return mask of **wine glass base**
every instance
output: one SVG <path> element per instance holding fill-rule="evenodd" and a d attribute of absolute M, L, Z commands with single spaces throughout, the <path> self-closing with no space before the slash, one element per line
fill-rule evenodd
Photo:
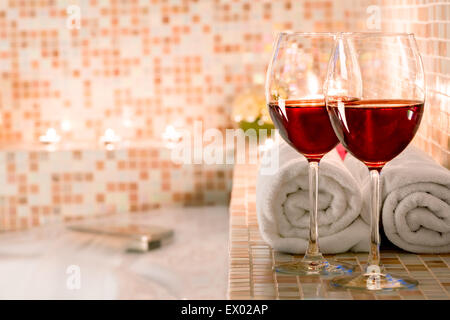
<path fill-rule="evenodd" d="M 352 273 L 355 267 L 355 266 L 350 264 L 333 260 L 327 260 L 322 257 L 318 259 L 309 259 L 305 258 L 301 260 L 276 264 L 273 268 L 274 271 L 281 273 L 304 276 L 309 275 L 330 275 L 334 276 L 343 275 L 348 275 Z"/>
<path fill-rule="evenodd" d="M 380 273 L 380 274 L 369 273 L 361 274 L 357 274 L 349 276 L 339 276 L 335 278 L 331 281 L 331 286 L 346 289 L 353 289 L 371 291 L 389 291 L 407 289 L 411 289 L 417 286 L 419 282 L 411 278 L 389 274 Z"/>

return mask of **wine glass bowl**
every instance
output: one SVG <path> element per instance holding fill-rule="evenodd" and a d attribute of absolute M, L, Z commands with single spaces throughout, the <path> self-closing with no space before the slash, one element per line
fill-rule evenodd
<path fill-rule="evenodd" d="M 364 273 L 332 279 L 332 286 L 373 291 L 402 289 L 411 288 L 417 285 L 417 281 L 411 278 L 387 274 L 381 269 L 379 247 L 380 243 L 379 226 L 379 219 L 381 195 L 380 182 L 380 173 L 384 165 L 402 152 L 413 139 L 418 129 L 424 111 L 425 95 L 425 82 L 422 61 L 413 35 L 404 33 L 342 33 L 337 35 L 332 56 L 330 60 L 325 88 L 326 104 L 332 126 L 339 140 L 348 152 L 367 166 L 370 173 L 371 195 L 370 203 L 371 211 L 371 219 L 370 250 L 367 269 Z"/>
<path fill-rule="evenodd" d="M 338 144 L 338 140 L 331 126 L 326 109 L 322 86 L 326 78 L 327 67 L 335 35 L 331 33 L 281 33 L 276 43 L 273 59 L 269 67 L 266 91 L 266 97 L 270 114 L 273 121 L 283 139 L 310 161 L 318 161 Z"/>
<path fill-rule="evenodd" d="M 419 100 L 389 99 L 380 99 L 376 100 L 360 100 L 345 102 L 330 102 L 328 108 L 332 125 L 336 134 L 343 145 L 352 155 L 366 164 L 371 169 L 381 169 L 387 162 L 391 160 L 399 154 L 406 148 L 413 138 L 418 129 L 423 114 L 424 102 Z M 337 106 L 341 103 L 341 107 Z"/>
<path fill-rule="evenodd" d="M 404 150 L 412 140 L 419 126 L 423 114 L 425 95 L 424 75 L 422 61 L 413 35 L 398 33 L 342 33 L 336 40 L 329 66 L 329 72 L 326 83 L 326 102 L 332 125 L 337 136 L 342 144 L 351 154 L 371 168 L 381 169 L 386 163 L 394 158 Z"/>
<path fill-rule="evenodd" d="M 305 99 L 301 100 L 289 100 L 282 102 L 285 105 L 280 107 L 281 103 L 275 102 L 269 103 L 269 111 L 272 119 L 284 140 L 288 142 L 293 147 L 310 161 L 318 161 L 338 144 L 338 140 L 329 121 L 328 115 L 326 111 L 325 103 L 323 99 Z"/>

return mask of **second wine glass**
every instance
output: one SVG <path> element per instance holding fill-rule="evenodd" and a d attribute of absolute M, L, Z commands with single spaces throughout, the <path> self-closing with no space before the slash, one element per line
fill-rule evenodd
<path fill-rule="evenodd" d="M 296 261 L 275 265 L 274 269 L 279 272 L 301 275 L 319 274 L 324 275 L 335 275 L 344 274 L 354 269 L 352 265 L 335 261 L 326 260 L 320 252 L 318 240 L 318 195 L 319 163 L 323 156 L 330 151 L 338 144 L 338 140 L 333 130 L 326 110 L 322 86 L 326 77 L 327 67 L 335 37 L 334 33 L 293 33 L 285 32 L 278 35 L 273 51 L 273 56 L 267 71 L 266 88 L 266 99 L 271 117 L 282 138 L 291 146 L 301 154 L 305 156 L 309 163 L 310 224 L 309 243 L 304 258 Z"/>
<path fill-rule="evenodd" d="M 425 95 L 425 85 L 422 61 L 413 35 L 402 33 L 343 33 L 338 36 L 328 70 L 326 97 L 327 107 L 332 125 L 339 140 L 352 155 L 366 165 L 370 172 L 371 195 L 370 199 L 371 217 L 370 251 L 365 272 L 349 276 L 338 277 L 332 280 L 332 285 L 338 287 L 376 291 L 413 288 L 418 284 L 416 280 L 400 275 L 393 275 L 382 268 L 379 248 L 380 244 L 379 219 L 381 198 L 380 173 L 385 164 L 401 153 L 413 139 L 418 129 L 424 111 Z"/>

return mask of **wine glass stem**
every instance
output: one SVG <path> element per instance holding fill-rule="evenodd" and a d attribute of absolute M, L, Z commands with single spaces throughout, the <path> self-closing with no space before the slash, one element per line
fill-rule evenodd
<path fill-rule="evenodd" d="M 319 249 L 318 238 L 318 223 L 317 219 L 318 211 L 318 177 L 319 163 L 315 161 L 309 161 L 309 186 L 310 208 L 310 227 L 309 242 L 305 257 L 306 258 L 316 257 L 321 256 Z"/>
<path fill-rule="evenodd" d="M 376 170 L 370 170 L 371 196 L 371 222 L 370 226 L 371 230 L 370 250 L 368 260 L 368 266 L 373 266 L 380 267 L 380 253 L 379 249 L 380 243 L 379 224 L 380 202 L 380 173 Z"/>

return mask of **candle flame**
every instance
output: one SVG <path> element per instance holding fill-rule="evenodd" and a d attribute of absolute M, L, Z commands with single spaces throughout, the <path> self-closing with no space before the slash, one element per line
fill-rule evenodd
<path fill-rule="evenodd" d="M 117 135 L 113 129 L 109 128 L 107 128 L 104 133 L 104 134 L 100 139 L 100 141 L 106 145 L 108 148 L 108 145 L 118 142 L 121 140 L 120 136 Z"/>
<path fill-rule="evenodd" d="M 317 78 L 317 76 L 312 73 L 311 72 L 308 76 L 307 81 L 308 90 L 311 95 L 315 95 L 319 94 L 319 82 Z"/>
<path fill-rule="evenodd" d="M 178 141 L 181 137 L 181 133 L 177 131 L 173 125 L 168 125 L 162 135 L 164 140 L 174 142 L 174 141 Z"/>
<path fill-rule="evenodd" d="M 61 139 L 61 137 L 59 136 L 54 128 L 48 128 L 45 134 L 40 136 L 39 138 L 40 142 L 48 144 L 55 143 L 59 142 Z"/>

